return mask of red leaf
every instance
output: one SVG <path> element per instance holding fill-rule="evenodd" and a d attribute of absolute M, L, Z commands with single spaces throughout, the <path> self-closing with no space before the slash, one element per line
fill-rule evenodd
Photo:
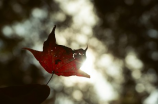
<path fill-rule="evenodd" d="M 48 73 L 52 73 L 52 72 L 59 76 L 61 75 L 64 76 L 72 76 L 74 75 L 79 76 L 86 77 L 90 78 L 90 76 L 84 72 L 80 70 L 79 69 L 83 61 L 85 60 L 86 56 L 86 49 L 87 51 L 88 47 L 84 50 L 83 49 L 73 50 L 71 48 L 64 46 L 56 44 L 55 34 L 55 30 L 56 26 L 55 25 L 52 31 L 49 35 L 47 40 L 44 42 L 43 51 L 44 52 L 42 52 L 27 48 L 23 48 L 29 50 L 39 62 Z"/>

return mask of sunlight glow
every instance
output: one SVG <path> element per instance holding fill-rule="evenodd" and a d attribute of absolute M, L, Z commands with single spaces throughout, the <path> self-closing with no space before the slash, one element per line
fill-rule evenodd
<path fill-rule="evenodd" d="M 106 81 L 102 73 L 97 72 L 95 68 L 94 69 L 95 55 L 94 53 L 90 48 L 88 52 L 87 50 L 87 58 L 86 60 L 81 67 L 81 70 L 89 74 L 92 77 L 88 80 L 84 80 L 83 78 L 82 82 L 84 81 L 91 82 L 91 84 L 93 84 L 96 91 L 101 100 L 106 101 L 106 100 L 110 100 L 118 96 L 117 95 L 116 92 L 115 94 L 112 87 L 109 82 Z M 107 60 L 107 63 L 111 62 L 109 61 L 111 60 Z"/>
<path fill-rule="evenodd" d="M 109 82 L 106 81 L 102 73 L 98 72 L 94 67 L 95 64 L 94 63 L 96 59 L 95 58 L 95 54 L 92 49 L 89 48 L 86 53 L 87 58 L 83 64 L 80 69 L 90 75 L 90 78 L 78 77 L 74 76 L 68 77 L 65 78 L 64 76 L 62 80 L 64 80 L 64 84 L 68 87 L 72 86 L 80 82 L 79 87 L 83 87 L 85 83 L 91 83 L 94 87 L 94 89 L 102 102 L 107 102 L 105 101 L 111 100 L 117 97 L 117 95 L 114 91 L 112 87 Z"/>
<path fill-rule="evenodd" d="M 84 71 L 85 72 L 90 75 L 93 74 L 92 68 L 93 69 L 94 69 L 94 65 L 93 65 L 95 58 L 92 52 L 94 52 L 89 48 L 87 52 L 86 53 L 87 58 L 80 68 L 80 70 Z"/>
<path fill-rule="evenodd" d="M 76 84 L 81 88 L 88 83 L 92 85 L 96 94 L 97 94 L 99 101 L 103 104 L 107 104 L 105 103 L 109 100 L 111 100 L 118 96 L 117 95 L 114 91 L 111 84 L 105 79 L 104 73 L 102 73 L 97 69 L 94 67 L 99 66 L 98 62 L 96 62 L 98 55 L 96 54 L 101 54 L 106 50 L 106 46 L 102 44 L 99 40 L 94 37 L 93 36 L 92 28 L 96 23 L 98 19 L 97 18 L 94 14 L 93 9 L 93 5 L 87 0 L 77 0 L 69 2 L 68 1 L 70 0 L 66 0 L 64 3 L 62 0 L 55 0 L 60 3 L 61 8 L 67 13 L 73 16 L 73 21 L 71 26 L 70 29 L 63 30 L 62 32 L 58 32 L 58 34 L 62 34 L 62 36 L 64 36 L 66 40 L 70 40 L 69 39 L 73 42 L 70 45 L 70 47 L 74 49 L 78 49 L 82 47 L 86 47 L 88 43 L 88 45 L 89 47 L 86 53 L 87 58 L 80 68 L 80 69 L 90 75 L 90 78 L 80 77 L 73 76 L 69 77 L 62 77 L 62 78 L 64 85 L 68 87 L 76 85 Z M 102 64 L 109 65 L 109 63 L 112 63 L 111 57 L 107 58 L 108 57 L 104 57 L 104 60 L 102 60 Z M 105 70 L 106 69 L 104 65 L 101 70 L 103 69 Z M 106 62 L 103 61 L 106 60 Z M 115 67 L 114 70 L 116 70 Z"/>

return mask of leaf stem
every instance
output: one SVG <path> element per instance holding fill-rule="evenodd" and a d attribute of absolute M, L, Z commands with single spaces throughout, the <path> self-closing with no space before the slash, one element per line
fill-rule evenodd
<path fill-rule="evenodd" d="M 48 84 L 52 78 L 54 73 L 52 70 L 52 74 L 49 80 L 46 85 L 48 85 Z"/>

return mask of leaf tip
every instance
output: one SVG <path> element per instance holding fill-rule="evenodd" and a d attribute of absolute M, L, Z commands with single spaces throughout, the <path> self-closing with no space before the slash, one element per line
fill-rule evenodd
<path fill-rule="evenodd" d="M 90 75 L 87 75 L 87 78 L 90 78 Z"/>
<path fill-rule="evenodd" d="M 35 50 L 28 48 L 23 48 L 21 49 L 27 50 L 31 52 L 35 51 Z"/>
<path fill-rule="evenodd" d="M 54 25 L 52 32 L 55 33 L 56 25 Z"/>
<path fill-rule="evenodd" d="M 88 48 L 88 47 L 88 44 L 85 50 L 86 52 Z"/>
<path fill-rule="evenodd" d="M 29 50 L 29 48 L 23 47 L 25 48 L 21 48 L 24 50 Z"/>

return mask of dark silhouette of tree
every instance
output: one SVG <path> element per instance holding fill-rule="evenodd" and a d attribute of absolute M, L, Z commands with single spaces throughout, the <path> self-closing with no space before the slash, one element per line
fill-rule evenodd
<path fill-rule="evenodd" d="M 122 104 L 142 104 L 144 99 L 148 96 L 149 92 L 148 93 L 147 88 L 146 86 L 146 90 L 140 93 L 135 90 L 136 85 L 141 82 L 139 81 L 142 80 L 146 80 L 143 78 L 148 77 L 149 79 L 148 75 L 155 76 L 154 78 L 155 80 L 151 82 L 147 82 L 149 83 L 155 88 L 157 88 L 158 84 L 158 78 L 157 80 L 158 72 L 158 64 L 157 66 L 158 60 L 158 24 L 158 19 L 157 21 L 158 15 L 157 13 L 158 9 L 158 1 L 156 0 L 93 0 L 92 2 L 94 3 L 96 10 L 96 12 L 100 20 L 100 21 L 94 28 L 94 33 L 97 38 L 107 45 L 108 49 L 108 52 L 113 54 L 116 57 L 120 59 L 124 60 L 123 74 L 125 81 L 122 86 L 122 90 L 120 96 L 119 102 Z M 139 59 L 141 60 L 143 64 L 143 68 L 140 73 L 142 73 L 141 78 L 137 79 L 137 80 L 132 77 L 132 70 L 128 68 L 127 67 L 127 63 L 125 63 L 125 59 L 128 54 L 130 51 L 134 51 Z M 105 32 L 109 32 L 110 30 L 110 34 L 109 34 Z"/>

